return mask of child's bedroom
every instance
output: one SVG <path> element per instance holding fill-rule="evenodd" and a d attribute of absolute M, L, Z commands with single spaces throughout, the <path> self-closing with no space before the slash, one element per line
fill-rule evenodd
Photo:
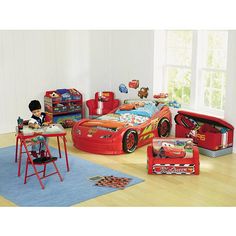
<path fill-rule="evenodd" d="M 181 208 L 171 212 L 166 207 L 189 207 L 181 217 L 196 214 L 195 207 L 236 207 L 236 136 L 235 132 L 236 70 L 236 30 L 218 27 L 201 28 L 195 27 L 168 27 L 170 23 L 161 27 L 133 27 L 129 28 L 105 27 L 62 27 L 42 28 L 26 27 L 16 28 L 11 22 L 9 27 L 0 27 L 0 103 L 1 111 L 0 134 L 0 208 L 9 211 L 13 209 L 39 209 L 63 207 L 79 209 L 75 214 L 89 214 L 85 209 L 95 207 L 106 212 L 102 214 L 105 226 L 108 215 L 113 216 L 116 207 L 131 207 L 137 211 L 133 214 L 147 214 L 145 210 L 139 212 L 140 207 L 151 207 L 151 217 L 160 214 L 169 218 L 164 225 L 171 224 L 171 214 L 176 217 Z M 126 211 L 118 215 L 126 220 L 113 225 L 120 231 L 127 222 Z M 27 215 L 35 212 L 29 211 L 24 217 L 23 224 L 28 222 Z M 66 213 L 59 210 L 55 216 Z M 109 218 L 108 224 L 115 223 Z M 148 224 L 149 220 L 145 218 L 144 223 Z M 35 214 L 34 220 L 40 220 Z M 90 215 L 92 221 L 98 221 Z"/>

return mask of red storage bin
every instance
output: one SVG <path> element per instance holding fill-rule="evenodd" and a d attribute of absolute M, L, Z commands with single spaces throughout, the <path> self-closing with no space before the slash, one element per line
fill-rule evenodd
<path fill-rule="evenodd" d="M 62 99 L 60 94 L 58 93 L 54 90 L 50 91 L 46 91 L 45 96 L 46 97 L 51 99 L 53 101 L 51 102 L 56 102 L 60 103 L 61 99 Z"/>
<path fill-rule="evenodd" d="M 233 146 L 233 137 L 234 127 L 223 119 L 219 118 L 198 113 L 191 112 L 180 110 L 175 117 L 176 127 L 176 137 L 187 138 L 185 137 L 192 138 L 194 142 L 198 145 L 198 147 L 206 149 L 212 151 L 216 151 L 231 147 Z"/>

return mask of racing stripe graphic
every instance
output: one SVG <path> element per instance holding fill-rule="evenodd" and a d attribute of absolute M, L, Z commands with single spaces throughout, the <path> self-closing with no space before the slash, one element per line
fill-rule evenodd
<path fill-rule="evenodd" d="M 144 140 L 154 137 L 154 135 L 155 134 L 151 133 L 150 134 L 142 136 L 140 139 L 140 140 Z"/>
<path fill-rule="evenodd" d="M 142 135 L 148 133 L 152 131 L 152 125 L 150 125 L 146 127 L 141 134 Z"/>

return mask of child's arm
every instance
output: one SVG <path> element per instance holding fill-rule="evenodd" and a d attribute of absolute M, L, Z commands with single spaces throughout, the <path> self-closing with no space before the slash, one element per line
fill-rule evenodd
<path fill-rule="evenodd" d="M 40 126 L 35 119 L 31 118 L 28 123 L 28 126 L 31 128 L 35 129 L 40 128 Z"/>
<path fill-rule="evenodd" d="M 48 126 L 53 123 L 51 122 L 45 122 L 41 125 L 46 126 Z"/>
<path fill-rule="evenodd" d="M 40 128 L 40 125 L 36 123 L 30 123 L 27 125 L 31 128 L 35 128 L 34 129 Z"/>

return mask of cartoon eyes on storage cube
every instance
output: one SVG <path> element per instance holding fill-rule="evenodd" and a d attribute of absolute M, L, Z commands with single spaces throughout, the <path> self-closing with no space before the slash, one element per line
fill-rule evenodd
<path fill-rule="evenodd" d="M 164 147 L 174 147 L 174 145 L 169 143 L 163 142 L 162 145 Z"/>

